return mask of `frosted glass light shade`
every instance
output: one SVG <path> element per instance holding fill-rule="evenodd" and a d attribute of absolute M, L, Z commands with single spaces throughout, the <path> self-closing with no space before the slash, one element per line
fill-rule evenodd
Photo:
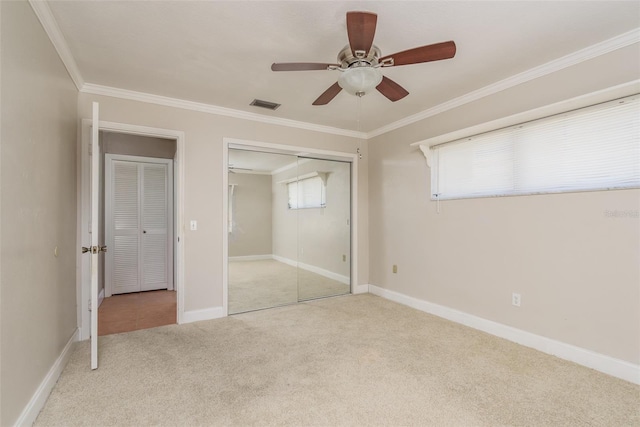
<path fill-rule="evenodd" d="M 382 74 L 378 68 L 366 67 L 353 67 L 342 72 L 338 80 L 338 85 L 352 95 L 359 95 L 367 93 L 378 85 L 382 80 Z"/>

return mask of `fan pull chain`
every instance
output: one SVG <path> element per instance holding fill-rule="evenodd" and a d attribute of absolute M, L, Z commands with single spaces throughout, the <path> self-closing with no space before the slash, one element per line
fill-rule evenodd
<path fill-rule="evenodd" d="M 361 96 L 357 96 L 357 131 L 360 132 L 361 130 L 361 111 L 362 105 Z M 362 154 L 359 147 L 358 147 L 356 151 L 358 156 L 358 160 L 362 160 Z"/>
<path fill-rule="evenodd" d="M 357 96 L 357 131 L 360 132 L 361 130 L 361 111 L 362 105 L 361 96 Z"/>

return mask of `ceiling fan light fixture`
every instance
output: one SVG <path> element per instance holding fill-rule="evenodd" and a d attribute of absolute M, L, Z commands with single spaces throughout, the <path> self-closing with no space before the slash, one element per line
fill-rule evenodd
<path fill-rule="evenodd" d="M 379 85 L 383 77 L 381 72 L 378 68 L 374 68 L 369 66 L 361 66 L 359 67 L 354 67 L 344 70 L 339 77 L 338 82 L 340 87 L 352 95 L 361 96 L 367 93 Z"/>

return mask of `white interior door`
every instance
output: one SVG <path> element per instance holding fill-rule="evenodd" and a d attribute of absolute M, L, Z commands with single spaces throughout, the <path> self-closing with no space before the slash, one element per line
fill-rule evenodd
<path fill-rule="evenodd" d="M 99 146 L 99 104 L 93 101 L 91 144 L 91 208 L 91 245 L 90 249 L 91 263 L 91 327 L 91 369 L 97 369 L 98 365 L 98 299 L 99 251 L 98 232 L 100 163 Z"/>
<path fill-rule="evenodd" d="M 138 168 L 137 163 L 117 160 L 111 160 L 107 169 L 112 173 L 107 174 L 107 190 L 108 195 L 107 208 L 107 228 L 111 233 L 107 232 L 107 242 L 112 245 L 113 251 L 108 255 L 106 268 L 107 272 L 106 280 L 111 286 L 107 295 L 135 292 L 140 292 L 140 265 L 139 261 L 140 231 L 140 198 Z"/>
<path fill-rule="evenodd" d="M 106 276 L 106 295 L 162 289 L 173 289 L 173 216 L 172 163 L 171 159 L 159 159 L 107 154 L 107 171 L 106 178 L 107 242 L 114 249 L 107 255 Z"/>
<path fill-rule="evenodd" d="M 141 290 L 169 289 L 169 267 L 171 263 L 169 257 L 169 249 L 171 242 L 169 238 L 169 213 L 170 209 L 169 200 L 169 163 L 157 164 L 144 163 L 139 166 L 142 173 L 142 216 L 141 223 L 143 232 L 142 237 L 142 252 L 141 256 L 142 270 Z"/>

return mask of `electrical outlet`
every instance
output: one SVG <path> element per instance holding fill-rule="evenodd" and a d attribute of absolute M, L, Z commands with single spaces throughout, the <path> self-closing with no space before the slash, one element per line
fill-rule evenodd
<path fill-rule="evenodd" d="M 521 303 L 521 295 L 518 293 L 512 293 L 512 305 L 515 306 L 520 307 Z"/>
<path fill-rule="evenodd" d="M 393 265 L 392 267 L 392 271 L 394 274 L 397 273 L 398 270 L 397 265 Z"/>
<path fill-rule="evenodd" d="M 197 221 L 195 220 L 191 220 L 190 223 L 190 230 L 192 231 L 196 231 L 197 229 Z"/>
<path fill-rule="evenodd" d="M 346 262 L 346 254 L 343 254 L 342 259 L 343 262 Z"/>

